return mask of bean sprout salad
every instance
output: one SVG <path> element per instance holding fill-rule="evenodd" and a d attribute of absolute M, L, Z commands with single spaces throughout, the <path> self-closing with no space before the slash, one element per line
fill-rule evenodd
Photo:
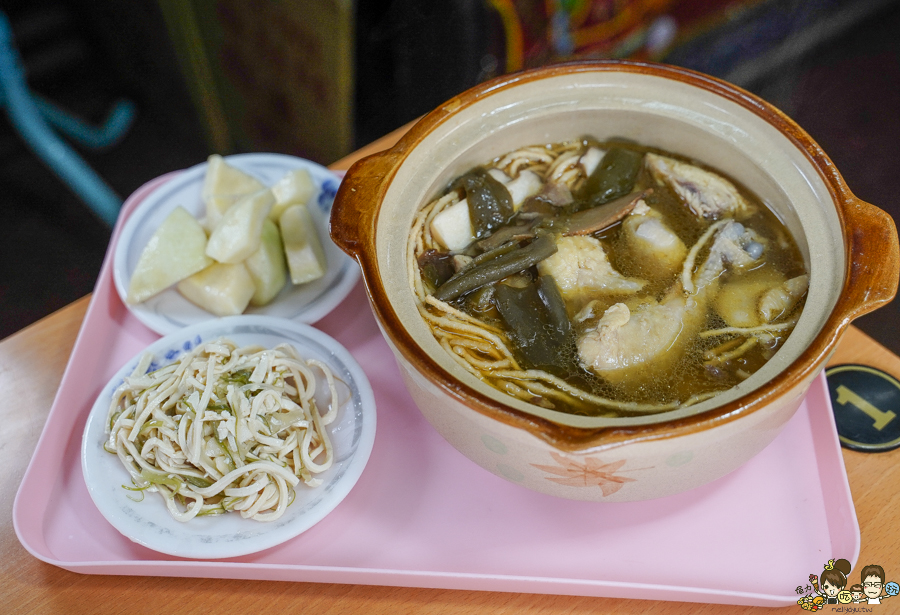
<path fill-rule="evenodd" d="M 295 497 L 295 487 L 302 481 L 311 488 L 323 482 L 314 476 L 330 468 L 335 455 L 325 427 L 335 420 L 340 403 L 332 370 L 318 360 L 303 360 L 292 346 L 283 343 L 270 350 L 256 346 L 239 347 L 228 339 L 219 339 L 196 346 L 178 361 L 149 372 L 152 356 L 144 355 L 134 370 L 114 392 L 109 409 L 105 450 L 117 454 L 131 476 L 134 491 L 160 493 L 173 517 L 185 523 L 197 516 L 239 512 L 242 517 L 262 521 L 278 520 Z M 328 411 L 321 415 L 315 399 L 317 384 L 323 381 L 328 391 Z"/>

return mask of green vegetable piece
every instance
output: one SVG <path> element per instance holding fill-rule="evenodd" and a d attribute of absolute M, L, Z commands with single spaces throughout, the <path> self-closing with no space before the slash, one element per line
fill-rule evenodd
<path fill-rule="evenodd" d="M 182 487 L 183 483 L 179 478 L 173 477 L 163 473 L 150 471 L 144 467 L 141 471 L 141 476 L 150 483 L 157 485 L 164 485 L 169 487 L 176 491 Z"/>
<path fill-rule="evenodd" d="M 494 297 L 500 316 L 506 324 L 509 336 L 521 361 L 530 367 L 557 372 L 565 369 L 563 345 L 566 341 L 566 331 L 553 325 L 550 312 L 543 300 L 537 284 L 530 283 L 523 287 L 514 287 L 501 283 L 496 286 Z"/>
<path fill-rule="evenodd" d="M 139 436 L 145 436 L 153 429 L 162 427 L 164 425 L 163 421 L 159 420 L 153 420 L 145 423 L 139 432 Z"/>
<path fill-rule="evenodd" d="M 141 487 L 133 486 L 128 486 L 123 484 L 121 487 L 126 490 L 134 492 L 142 492 L 150 488 L 153 485 L 149 484 Z M 143 501 L 141 500 L 134 500 L 137 501 Z"/>
<path fill-rule="evenodd" d="M 122 410 L 117 410 L 110 416 L 108 422 L 107 427 L 109 431 L 111 431 L 116 421 L 122 413 Z M 110 452 L 116 452 L 114 450 Z"/>
<path fill-rule="evenodd" d="M 499 256 L 509 253 L 520 248 L 519 242 L 510 241 L 488 251 L 474 257 L 471 262 L 444 282 L 445 283 L 453 281 L 461 276 L 466 275 L 468 271 L 483 263 L 494 259 Z"/>
<path fill-rule="evenodd" d="M 434 293 L 434 297 L 442 301 L 450 301 L 464 294 L 488 284 L 492 283 L 529 268 L 555 253 L 558 249 L 554 239 L 548 235 L 541 235 L 527 246 L 501 255 L 472 267 L 443 285 Z"/>
<path fill-rule="evenodd" d="M 466 304 L 466 311 L 472 315 L 481 316 L 490 311 L 494 306 L 493 301 L 494 285 L 486 285 L 468 294 L 465 300 Z"/>
<path fill-rule="evenodd" d="M 494 230 L 507 223 L 513 216 L 515 212 L 511 195 L 505 186 L 486 172 L 483 168 L 476 168 L 460 178 L 459 182 L 465 191 L 469 209 L 470 217 L 476 238 L 480 239 L 488 236 Z"/>
<path fill-rule="evenodd" d="M 486 262 L 500 256 L 514 251 L 520 248 L 520 242 L 516 241 L 509 241 L 487 251 L 474 257 L 472 263 L 473 266 Z"/>
<path fill-rule="evenodd" d="M 201 488 L 206 488 L 211 486 L 213 483 L 211 480 L 200 477 L 190 476 L 184 476 L 185 481 L 190 484 L 196 487 Z"/>
<path fill-rule="evenodd" d="M 250 383 L 250 377 L 252 374 L 252 370 L 240 370 L 230 374 L 223 374 L 220 378 L 220 382 L 225 384 L 246 385 Z M 223 409 L 228 409 L 227 407 L 223 407 Z"/>
<path fill-rule="evenodd" d="M 229 511 L 226 511 L 220 504 L 219 506 L 207 509 L 201 509 L 201 511 L 197 513 L 197 517 L 211 516 L 215 516 L 224 514 Z"/>
<path fill-rule="evenodd" d="M 643 161 L 643 154 L 632 150 L 619 147 L 613 147 L 608 150 L 595 170 L 587 179 L 579 192 L 579 200 L 574 207 L 575 211 L 604 204 L 616 198 L 626 195 L 632 191 Z"/>
<path fill-rule="evenodd" d="M 495 249 L 509 242 L 514 242 L 518 243 L 527 239 L 532 239 L 535 235 L 533 228 L 541 220 L 535 219 L 522 224 L 517 224 L 498 228 L 492 234 L 476 243 L 476 247 L 486 253 Z"/>
<path fill-rule="evenodd" d="M 562 344 L 574 343 L 574 337 L 564 300 L 552 275 L 540 276 L 537 285 L 537 291 L 547 311 L 547 320 L 554 333 L 557 343 Z"/>

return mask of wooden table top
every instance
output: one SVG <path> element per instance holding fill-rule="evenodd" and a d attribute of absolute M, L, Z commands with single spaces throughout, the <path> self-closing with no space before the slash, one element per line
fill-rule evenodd
<path fill-rule="evenodd" d="M 734 606 L 584 597 L 307 583 L 255 582 L 212 579 L 85 575 L 67 571 L 34 558 L 19 543 L 12 524 L 13 499 L 41 433 L 89 303 L 89 295 L 0 342 L 0 390 L 4 393 L 0 411 L 0 467 L 6 468 L 0 480 L 0 586 L 0 610 L 17 613 L 118 613 L 205 613 L 222 610 L 231 613 L 276 613 L 291 609 L 314 613 L 357 613 L 524 614 L 651 613 L 655 614 L 734 613 Z M 873 562 L 882 565 L 892 581 L 900 577 L 900 449 L 885 453 L 869 454 L 843 450 L 843 454 L 861 532 L 861 551 L 856 568 Z M 851 325 L 830 363 L 862 363 L 877 367 L 900 379 L 900 358 Z M 388 147 L 404 132 L 403 128 L 333 165 L 334 169 L 344 169 L 361 156 Z M 773 613 L 772 608 L 741 608 L 741 612 Z M 794 604 L 779 610 L 794 613 L 801 610 Z"/>

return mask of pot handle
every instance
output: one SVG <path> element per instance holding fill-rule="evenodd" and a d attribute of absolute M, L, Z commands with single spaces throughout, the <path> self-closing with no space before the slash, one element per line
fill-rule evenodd
<path fill-rule="evenodd" d="M 377 215 L 378 206 L 386 184 L 395 169 L 398 156 L 389 150 L 370 155 L 355 162 L 347 172 L 341 183 L 334 201 L 330 219 L 330 235 L 336 245 L 349 255 L 359 260 L 367 246 L 374 247 L 374 225 Z M 369 250 L 369 254 L 374 254 L 374 250 Z"/>
<path fill-rule="evenodd" d="M 877 207 L 850 195 L 843 210 L 847 220 L 848 272 L 847 296 L 843 298 L 846 317 L 851 320 L 870 312 L 888 303 L 895 297 L 900 277 L 900 250 L 895 222 L 889 214 Z"/>

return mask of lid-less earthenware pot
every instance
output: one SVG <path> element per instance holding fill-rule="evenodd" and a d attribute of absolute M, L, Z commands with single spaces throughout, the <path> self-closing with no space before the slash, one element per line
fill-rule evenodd
<path fill-rule="evenodd" d="M 422 118 L 393 148 L 358 161 L 347 173 L 335 200 L 330 229 L 336 244 L 359 261 L 376 318 L 397 359 L 410 392 L 427 419 L 460 451 L 492 472 L 536 490 L 575 499 L 628 500 L 658 497 L 706 483 L 734 469 L 768 445 L 799 405 L 809 385 L 823 368 L 849 322 L 894 298 L 900 269 L 896 228 L 890 215 L 854 196 L 824 152 L 799 126 L 771 105 L 736 87 L 700 73 L 658 64 L 600 61 L 556 65 L 494 79 L 459 95 Z M 810 287 L 804 311 L 788 341 L 764 367 L 736 387 L 702 403 L 651 416 L 616 418 L 582 417 L 544 408 L 505 396 L 459 366 L 436 341 L 417 310 L 406 269 L 406 244 L 414 214 L 461 172 L 521 146 L 570 140 L 587 135 L 601 140 L 620 137 L 708 163 L 755 192 L 785 223 L 798 243 L 810 273 Z M 618 474 L 595 470 L 616 466 Z M 598 488 L 598 481 L 619 487 Z"/>

